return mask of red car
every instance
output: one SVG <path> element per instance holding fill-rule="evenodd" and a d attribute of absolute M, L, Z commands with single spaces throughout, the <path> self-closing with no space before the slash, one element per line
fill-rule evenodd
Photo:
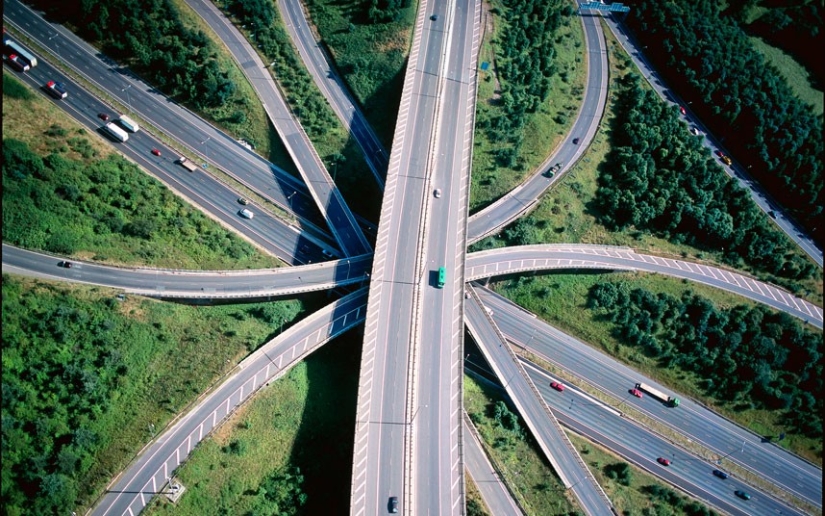
<path fill-rule="evenodd" d="M 671 463 L 672 462 L 668 459 L 664 459 L 666 458 L 659 457 L 658 459 L 657 457 L 657 462 L 664 466 L 669 466 Z"/>
<path fill-rule="evenodd" d="M 638 389 L 635 388 L 628 391 L 634 396 L 638 398 L 642 398 L 643 397 L 643 393 Z"/>
<path fill-rule="evenodd" d="M 103 113 L 99 113 L 98 116 L 101 120 L 106 121 L 108 121 L 110 117 L 109 116 L 108 114 Z"/>
<path fill-rule="evenodd" d="M 554 389 L 560 392 L 562 392 L 565 390 L 565 386 L 563 384 L 554 381 L 550 383 L 550 386 Z"/>
<path fill-rule="evenodd" d="M 161 156 L 161 153 L 159 149 L 153 148 L 151 152 L 152 152 L 153 155 L 157 156 Z"/>
<path fill-rule="evenodd" d="M 679 108 L 682 115 L 686 115 L 686 110 L 683 106 L 679 106 L 681 107 Z"/>

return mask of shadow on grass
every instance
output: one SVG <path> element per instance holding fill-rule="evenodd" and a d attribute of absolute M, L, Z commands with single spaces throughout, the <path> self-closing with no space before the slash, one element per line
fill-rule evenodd
<path fill-rule="evenodd" d="M 306 359 L 308 383 L 307 400 L 289 463 L 299 468 L 305 478 L 303 489 L 307 496 L 307 502 L 300 514 L 348 515 L 352 467 L 355 413 L 362 340 L 363 336 L 360 330 L 348 332 L 330 342 Z"/>

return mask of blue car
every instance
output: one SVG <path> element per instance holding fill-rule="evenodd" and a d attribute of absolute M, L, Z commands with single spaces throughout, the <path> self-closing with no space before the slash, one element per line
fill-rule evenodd
<path fill-rule="evenodd" d="M 726 479 L 728 478 L 728 474 L 718 469 L 713 471 L 713 475 L 714 475 L 722 479 Z"/>

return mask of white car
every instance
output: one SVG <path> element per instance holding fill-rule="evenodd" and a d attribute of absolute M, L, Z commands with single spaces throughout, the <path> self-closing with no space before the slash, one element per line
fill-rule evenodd
<path fill-rule="evenodd" d="M 700 135 L 701 133 L 701 131 L 696 127 L 691 127 L 690 132 L 695 135 Z"/>
<path fill-rule="evenodd" d="M 242 209 L 239 211 L 239 215 L 245 218 L 249 219 L 253 219 L 254 215 L 254 214 L 251 210 L 247 209 Z"/>

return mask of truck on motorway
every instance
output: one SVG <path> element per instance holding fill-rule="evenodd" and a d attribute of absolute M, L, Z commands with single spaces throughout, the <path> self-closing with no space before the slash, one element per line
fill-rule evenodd
<path fill-rule="evenodd" d="M 181 156 L 176 162 L 186 169 L 191 172 L 195 172 L 197 170 L 197 166 L 192 163 L 189 159 L 183 156 Z"/>
<path fill-rule="evenodd" d="M 443 288 L 446 282 L 446 269 L 445 267 L 441 267 L 438 269 L 437 288 Z"/>
<path fill-rule="evenodd" d="M 27 64 L 31 68 L 37 66 L 37 59 L 23 47 L 10 38 L 4 38 L 4 55 L 9 55 L 14 54 L 23 62 Z"/>
<path fill-rule="evenodd" d="M 8 62 L 10 63 L 12 67 L 21 72 L 26 72 L 30 70 L 30 66 L 18 56 L 15 54 L 10 54 L 7 58 Z"/>
<path fill-rule="evenodd" d="M 646 384 L 642 383 L 637 383 L 636 388 L 645 392 L 659 400 L 669 406 L 674 407 L 678 406 L 680 402 L 678 398 L 672 397 L 667 395 L 655 388 Z"/>
<path fill-rule="evenodd" d="M 126 142 L 129 137 L 127 133 L 122 129 L 113 123 L 110 122 L 104 125 L 103 128 L 108 134 L 116 140 L 122 142 Z"/>
<path fill-rule="evenodd" d="M 57 99 L 65 99 L 67 96 L 67 92 L 65 88 L 61 83 L 53 81 L 47 81 L 46 88 L 49 93 Z"/>
<path fill-rule="evenodd" d="M 122 114 L 119 118 L 119 123 L 126 129 L 131 132 L 135 133 L 139 131 L 139 125 L 130 118 Z"/>

